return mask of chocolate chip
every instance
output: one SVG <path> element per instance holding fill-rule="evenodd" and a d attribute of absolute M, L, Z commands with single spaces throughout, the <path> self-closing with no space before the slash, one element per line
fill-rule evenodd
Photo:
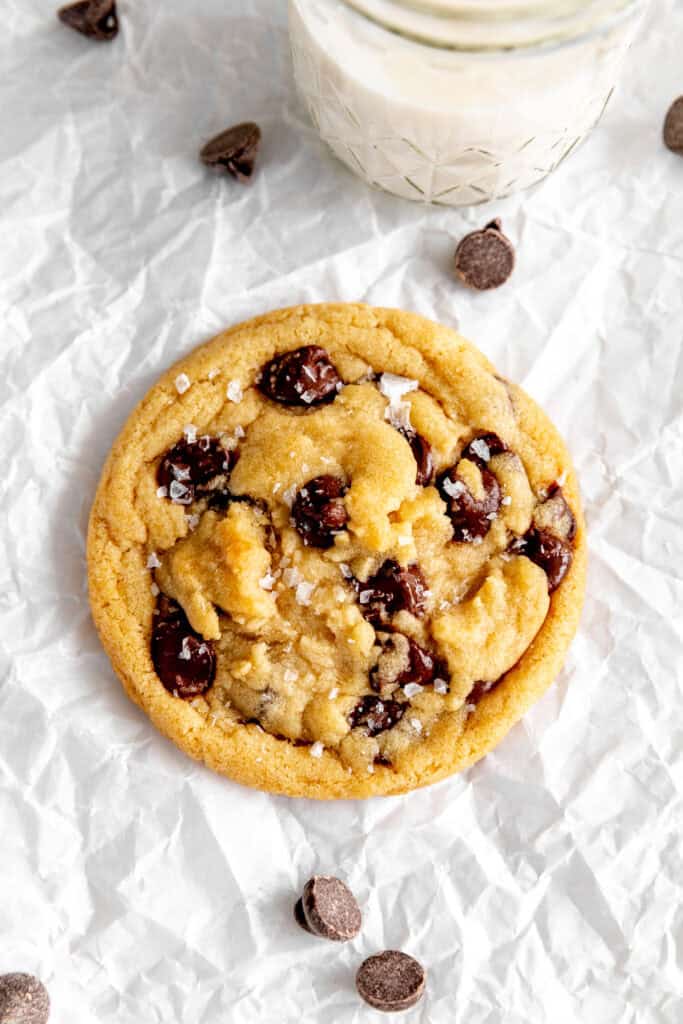
<path fill-rule="evenodd" d="M 332 475 L 322 475 L 308 482 L 297 494 L 292 507 L 292 516 L 297 530 L 303 540 L 305 545 L 323 549 L 331 547 L 334 543 L 334 538 L 343 531 L 348 520 L 348 515 L 342 499 L 346 489 L 344 481 Z"/>
<path fill-rule="evenodd" d="M 288 352 L 275 357 L 263 367 L 258 386 L 261 392 L 270 398 L 283 404 L 308 407 L 332 401 L 342 386 L 342 382 L 326 351 L 320 347 L 310 345 Z"/>
<path fill-rule="evenodd" d="M 77 2 L 66 5 L 58 9 L 57 14 L 60 21 L 69 27 L 91 39 L 99 41 L 112 41 L 118 33 L 118 18 L 115 0 L 79 0 Z"/>
<path fill-rule="evenodd" d="M 500 487 L 496 478 L 489 470 L 480 465 L 480 471 L 484 496 L 480 499 L 476 499 L 465 482 L 458 474 L 454 467 L 444 472 L 439 479 L 438 486 L 440 494 L 447 506 L 447 511 L 453 526 L 453 540 L 459 542 L 472 542 L 487 535 L 500 509 L 502 498 Z"/>
<path fill-rule="evenodd" d="M 260 128 L 253 122 L 244 122 L 228 128 L 211 139 L 200 149 L 200 158 L 204 164 L 212 168 L 226 171 L 241 182 L 246 182 L 251 178 L 261 137 Z"/>
<path fill-rule="evenodd" d="M 310 934 L 315 934 L 310 927 L 306 919 L 303 907 L 303 901 L 301 898 L 294 904 L 294 916 L 295 920 L 299 926 Z"/>
<path fill-rule="evenodd" d="M 412 683 L 421 686 L 426 686 L 433 681 L 435 674 L 435 658 L 415 641 L 401 633 L 378 633 L 377 638 L 381 646 L 381 650 L 377 663 L 371 671 L 370 682 L 371 688 L 385 697 L 396 689 Z"/>
<path fill-rule="evenodd" d="M 416 482 L 419 486 L 427 486 L 431 481 L 434 469 L 434 464 L 431 444 L 423 437 L 415 431 L 405 428 L 401 428 L 399 432 L 405 437 L 410 446 L 417 465 Z"/>
<path fill-rule="evenodd" d="M 500 679 L 494 682 L 489 682 L 481 680 L 475 682 L 470 692 L 467 697 L 467 703 L 476 705 L 482 698 L 486 694 L 496 687 L 501 680 Z"/>
<path fill-rule="evenodd" d="M 534 510 L 533 525 L 539 530 L 546 530 L 560 539 L 570 542 L 575 538 L 577 526 L 575 517 L 565 498 L 561 487 L 556 483 L 549 489 L 547 499 Z"/>
<path fill-rule="evenodd" d="M 50 1001 L 48 993 L 41 981 L 34 976 L 24 973 L 11 973 L 0 976 L 0 1024 L 47 1024 L 50 1012 Z"/>
<path fill-rule="evenodd" d="M 673 102 L 668 111 L 664 123 L 663 132 L 663 136 L 665 144 L 672 152 L 683 155 L 683 96 L 680 96 Z"/>
<path fill-rule="evenodd" d="M 369 736 L 373 737 L 391 728 L 399 722 L 405 713 L 406 705 L 391 699 L 384 699 L 370 694 L 363 697 L 357 704 L 348 717 L 351 728 L 363 728 Z"/>
<path fill-rule="evenodd" d="M 488 463 L 493 456 L 506 452 L 509 450 L 507 445 L 494 433 L 486 433 L 477 436 L 464 448 L 460 456 L 461 459 L 467 459 L 475 463 L 480 467 Z"/>
<path fill-rule="evenodd" d="M 358 583 L 359 601 L 364 615 L 372 624 L 381 624 L 400 611 L 404 610 L 418 617 L 423 615 L 426 607 L 427 585 L 421 569 L 415 564 L 403 568 L 396 560 L 386 560 L 376 574 L 369 578 L 366 583 Z"/>
<path fill-rule="evenodd" d="M 488 224 L 483 229 L 475 231 L 465 236 L 457 246 L 455 254 L 455 272 L 462 282 L 469 287 L 478 290 L 486 290 L 498 287 L 508 279 L 514 267 L 515 253 L 511 242 L 502 231 L 500 220 L 496 219 Z"/>
<path fill-rule="evenodd" d="M 562 581 L 570 568 L 573 557 L 572 545 L 567 541 L 555 536 L 547 530 L 538 530 L 532 527 L 524 536 L 511 545 L 511 550 L 516 553 L 524 555 L 544 570 L 547 576 L 549 593 L 555 591 Z"/>
<path fill-rule="evenodd" d="M 390 950 L 369 957 L 363 962 L 356 975 L 356 987 L 363 1000 L 376 1009 L 388 1012 L 395 1012 L 407 1009 L 415 1005 L 423 995 L 426 979 L 425 971 L 421 964 L 412 957 L 400 951 Z"/>
<path fill-rule="evenodd" d="M 212 685 L 215 676 L 216 664 L 215 651 L 211 642 L 204 639 L 192 629 L 182 609 L 178 604 L 162 594 L 158 599 L 153 619 L 151 647 L 152 658 L 156 672 L 165 688 L 179 698 L 190 699 L 202 694 Z"/>
<path fill-rule="evenodd" d="M 208 484 L 220 477 L 227 477 L 237 460 L 237 452 L 226 450 L 217 437 L 203 436 L 194 441 L 181 440 L 163 456 L 157 471 L 157 484 L 167 489 L 167 496 L 176 504 L 189 505 L 197 498 L 209 493 Z"/>
<path fill-rule="evenodd" d="M 351 940 L 359 933 L 362 921 L 361 913 L 357 902 L 352 892 L 340 879 L 329 876 L 313 876 L 305 885 L 301 901 L 303 916 L 309 931 L 316 936 L 334 941 L 342 942 Z"/>

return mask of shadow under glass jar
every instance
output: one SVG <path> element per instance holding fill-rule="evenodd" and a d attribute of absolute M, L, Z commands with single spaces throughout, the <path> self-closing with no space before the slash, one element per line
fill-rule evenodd
<path fill-rule="evenodd" d="M 491 200 L 531 186 L 555 169 L 577 146 L 599 120 L 616 85 L 625 56 L 635 34 L 647 0 L 395 0 L 290 0 L 290 36 L 296 82 L 320 134 L 339 158 L 370 184 L 409 199 L 453 205 L 470 205 Z"/>

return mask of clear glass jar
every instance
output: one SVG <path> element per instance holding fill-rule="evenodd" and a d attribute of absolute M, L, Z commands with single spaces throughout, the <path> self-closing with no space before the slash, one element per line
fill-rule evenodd
<path fill-rule="evenodd" d="M 573 151 L 601 116 L 617 82 L 623 60 L 633 37 L 647 0 L 330 0 L 290 0 L 290 35 L 296 81 L 320 133 L 338 157 L 369 183 L 410 199 L 454 205 L 472 205 L 527 188 L 542 179 Z"/>

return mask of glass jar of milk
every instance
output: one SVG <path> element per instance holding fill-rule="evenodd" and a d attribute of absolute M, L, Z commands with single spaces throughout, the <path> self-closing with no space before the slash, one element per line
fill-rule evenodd
<path fill-rule="evenodd" d="M 598 121 L 612 93 L 647 0 L 303 0 L 290 0 L 290 34 L 296 80 L 320 134 L 340 159 L 371 184 L 410 199 L 455 205 L 469 205 L 501 197 L 538 182 L 570 154 Z"/>

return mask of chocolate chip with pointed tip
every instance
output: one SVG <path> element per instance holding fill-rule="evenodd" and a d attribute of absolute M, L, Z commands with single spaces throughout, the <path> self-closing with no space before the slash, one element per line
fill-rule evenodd
<path fill-rule="evenodd" d="M 417 617 L 422 617 L 425 611 L 427 596 L 427 582 L 418 564 L 402 566 L 395 560 L 389 559 L 382 564 L 377 572 L 364 583 L 356 582 L 362 612 L 367 620 L 376 625 L 385 623 L 395 614 L 401 611 L 406 611 Z"/>
<path fill-rule="evenodd" d="M 514 268 L 515 260 L 515 250 L 509 238 L 503 233 L 500 220 L 495 218 L 482 229 L 467 234 L 459 243 L 455 252 L 455 273 L 466 286 L 479 291 L 494 289 L 502 285 L 510 276 Z"/>
<path fill-rule="evenodd" d="M 406 705 L 397 701 L 369 694 L 361 698 L 347 718 L 352 728 L 363 728 L 369 736 L 373 737 L 392 728 L 400 721 L 406 711 Z"/>
<path fill-rule="evenodd" d="M 98 41 L 111 41 L 117 36 L 119 28 L 117 9 L 115 0 L 77 0 L 77 2 L 65 5 L 58 9 L 57 16 L 62 23 L 90 39 Z"/>
<path fill-rule="evenodd" d="M 295 526 L 305 545 L 323 549 L 331 547 L 334 543 L 335 537 L 344 530 L 348 521 L 348 515 L 343 500 L 346 489 L 344 481 L 332 475 L 322 475 L 311 480 L 297 493 L 292 508 L 292 516 Z"/>
<path fill-rule="evenodd" d="M 252 176 L 256 157 L 261 138 L 260 126 L 252 122 L 244 122 L 226 129 L 209 140 L 200 150 L 200 159 L 207 167 L 225 171 L 241 182 L 248 182 Z"/>

